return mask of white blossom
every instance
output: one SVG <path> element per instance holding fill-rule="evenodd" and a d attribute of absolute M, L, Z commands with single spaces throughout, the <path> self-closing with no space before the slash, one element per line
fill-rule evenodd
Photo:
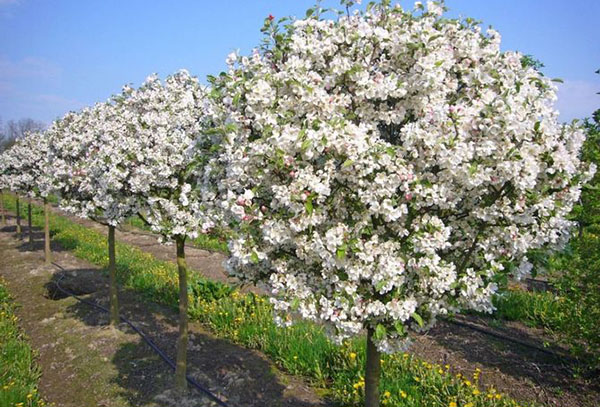
<path fill-rule="evenodd" d="M 520 53 L 500 51 L 500 35 L 492 29 L 483 34 L 479 26 L 442 17 L 443 5 L 427 1 L 427 11 L 409 12 L 379 4 L 337 20 L 322 20 L 315 16 L 292 22 L 278 41 L 245 57 L 228 58 L 229 72 L 212 82 L 222 101 L 216 122 L 219 148 L 211 154 L 203 188 L 217 198 L 232 232 L 227 270 L 243 280 L 263 282 L 271 291 L 278 321 L 289 325 L 295 315 L 328 325 L 338 341 L 357 334 L 364 328 L 378 328 L 379 349 L 391 351 L 405 346 L 407 331 L 433 326 L 437 316 L 466 309 L 493 311 L 491 297 L 497 290 L 495 275 L 509 272 L 508 263 L 520 264 L 517 275 L 530 271 L 524 255 L 531 249 L 564 245 L 571 223 L 565 218 L 579 195 L 580 185 L 590 176 L 578 157 L 583 137 L 579 127 L 559 125 L 553 105 L 556 87 L 533 68 L 522 66 Z"/>

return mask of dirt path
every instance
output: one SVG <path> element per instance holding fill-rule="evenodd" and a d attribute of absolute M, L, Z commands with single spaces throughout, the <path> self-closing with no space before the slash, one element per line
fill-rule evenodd
<path fill-rule="evenodd" d="M 137 406 L 212 406 L 205 396 L 195 391 L 182 400 L 173 394 L 173 375 L 168 368 L 133 331 L 122 323 L 116 330 L 107 327 L 106 315 L 57 291 L 54 282 L 64 274 L 60 285 L 106 307 L 107 280 L 98 268 L 55 246 L 55 263 L 64 268 L 64 272 L 54 266 L 44 268 L 42 251 L 29 251 L 28 244 L 15 239 L 13 226 L 0 229 L 0 274 L 6 279 L 8 290 L 21 306 L 17 312 L 21 325 L 30 338 L 31 344 L 39 353 L 39 362 L 43 372 L 39 390 L 46 400 L 62 407 L 102 406 L 106 407 Z M 235 406 L 314 407 L 326 405 L 315 392 L 299 379 L 282 373 L 260 353 L 245 349 L 214 337 L 200 326 L 192 323 L 190 329 L 189 365 L 191 374 L 203 385 Z M 136 293 L 121 290 L 120 301 L 122 315 L 131 320 L 146 332 L 170 357 L 174 357 L 177 332 L 177 314 L 170 309 L 145 301 Z"/>
<path fill-rule="evenodd" d="M 539 402 L 543 405 L 573 407 L 578 406 L 595 407 L 600 405 L 600 377 L 582 377 L 578 372 L 578 367 L 571 361 L 475 331 L 467 328 L 441 322 L 435 329 L 424 335 L 416 337 L 411 351 L 431 363 L 450 364 L 456 372 L 470 376 L 476 368 L 481 369 L 481 383 L 492 386 L 497 390 L 518 400 Z M 224 255 L 196 248 L 192 246 L 186 246 L 186 255 L 190 268 L 209 278 L 224 282 L 230 281 L 222 267 Z M 465 317 L 466 322 L 475 322 L 499 334 L 514 338 L 544 348 L 547 342 L 553 342 L 542 330 L 529 328 L 522 324 L 515 322 L 506 323 L 500 326 L 490 326 L 491 319 Z M 175 247 L 160 245 L 155 236 L 135 229 L 117 230 L 117 240 L 135 246 L 163 260 L 175 261 Z M 92 221 L 70 216 L 61 211 L 54 209 L 58 213 L 106 235 L 106 228 Z"/>

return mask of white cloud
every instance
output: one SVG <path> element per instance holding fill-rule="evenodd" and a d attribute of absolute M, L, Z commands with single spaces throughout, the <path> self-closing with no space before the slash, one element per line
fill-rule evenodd
<path fill-rule="evenodd" d="M 13 61 L 5 57 L 0 56 L 0 75 L 3 79 L 16 78 L 31 78 L 54 79 L 60 76 L 62 71 L 60 67 L 55 63 L 44 58 L 34 57 L 28 57 L 24 58 L 19 61 Z"/>
<path fill-rule="evenodd" d="M 600 91 L 600 82 L 582 81 L 577 81 L 565 80 L 563 84 L 558 83 L 558 99 L 555 106 L 560 112 L 560 121 L 571 121 L 572 119 L 590 117 L 595 110 L 600 108 L 600 95 L 596 93 Z"/>
<path fill-rule="evenodd" d="M 26 117 L 30 117 L 48 123 L 57 118 L 62 116 L 69 111 L 81 109 L 85 104 L 78 100 L 54 94 L 34 94 L 20 91 L 0 82 L 0 112 L 3 120 L 16 119 Z M 2 92 L 3 87 L 6 92 Z"/>
<path fill-rule="evenodd" d="M 40 107 L 47 108 L 51 105 L 54 110 L 62 110 L 67 111 L 77 109 L 81 107 L 82 103 L 75 99 L 66 98 L 58 95 L 48 94 L 40 94 L 31 97 L 32 102 L 37 103 Z"/>
<path fill-rule="evenodd" d="M 1 81 L 0 79 L 0 93 L 6 95 L 10 93 L 13 93 L 15 88 L 14 87 L 11 83 L 5 81 Z"/>

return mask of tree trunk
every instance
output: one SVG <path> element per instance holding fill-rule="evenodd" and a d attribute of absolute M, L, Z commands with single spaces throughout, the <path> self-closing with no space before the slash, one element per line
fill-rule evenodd
<path fill-rule="evenodd" d="M 187 277 L 187 267 L 185 259 L 184 247 L 185 241 L 185 236 L 178 235 L 176 238 L 177 258 L 179 281 L 179 335 L 177 343 L 176 376 L 176 387 L 179 392 L 184 393 L 187 388 L 187 382 L 186 378 L 187 364 L 188 328 L 188 314 L 187 316 L 188 306 Z"/>
<path fill-rule="evenodd" d="M 2 225 L 6 226 L 6 220 L 4 206 L 4 195 L 2 191 L 0 191 L 0 208 L 2 221 Z"/>
<path fill-rule="evenodd" d="M 52 260 L 51 250 L 50 245 L 49 220 L 49 204 L 46 197 L 44 198 L 44 214 L 45 218 L 44 229 L 44 246 L 45 260 L 45 264 L 51 264 Z"/>
<path fill-rule="evenodd" d="M 109 224 L 108 229 L 108 242 L 109 264 L 109 286 L 110 308 L 110 324 L 115 327 L 119 322 L 119 314 L 118 297 L 116 277 L 116 266 L 115 233 L 115 227 Z"/>
<path fill-rule="evenodd" d="M 19 239 L 22 239 L 21 218 L 20 217 L 20 202 L 18 194 L 16 197 L 16 232 L 18 236 Z"/>
<path fill-rule="evenodd" d="M 365 386 L 365 407 L 379 407 L 379 386 L 381 370 L 381 362 L 380 360 L 381 356 L 372 340 L 374 332 L 373 328 L 369 328 L 367 332 L 367 354 L 366 363 Z"/>
<path fill-rule="evenodd" d="M 33 250 L 34 246 L 33 232 L 32 225 L 32 208 L 31 197 L 30 199 L 29 197 L 27 206 L 28 208 L 28 225 L 29 243 L 30 249 Z"/>

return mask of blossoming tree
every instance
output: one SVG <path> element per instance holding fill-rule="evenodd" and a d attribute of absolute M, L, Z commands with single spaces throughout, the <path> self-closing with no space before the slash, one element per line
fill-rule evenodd
<path fill-rule="evenodd" d="M 33 245 L 32 211 L 31 204 L 31 198 L 43 198 L 45 205 L 46 217 L 47 219 L 47 197 L 52 191 L 52 186 L 49 168 L 50 164 L 48 154 L 48 139 L 45 132 L 31 132 L 18 139 L 12 147 L 6 151 L 5 181 L 11 190 L 18 194 L 28 196 L 28 226 L 29 244 Z M 46 221 L 45 230 L 45 262 L 49 264 L 51 260 L 48 223 Z"/>
<path fill-rule="evenodd" d="M 123 150 L 130 152 L 129 159 L 123 165 L 128 174 L 128 194 L 136 199 L 141 210 L 140 217 L 148 224 L 152 231 L 160 235 L 165 242 L 175 242 L 176 248 L 179 282 L 179 335 L 177 344 L 176 385 L 180 391 L 186 388 L 188 329 L 188 311 L 187 268 L 185 258 L 185 241 L 187 237 L 195 238 L 200 231 L 210 228 L 213 224 L 205 214 L 202 195 L 196 186 L 201 175 L 197 171 L 203 158 L 195 147 L 201 148 L 211 139 L 208 135 L 213 113 L 207 90 L 185 70 L 168 77 L 163 84 L 156 75 L 150 76 L 139 89 L 126 88 L 117 101 L 127 127 L 119 143 Z"/>
<path fill-rule="evenodd" d="M 411 12 L 385 2 L 368 6 L 366 12 L 342 13 L 335 19 L 324 19 L 321 10 L 310 10 L 305 19 L 295 20 L 282 28 L 271 19 L 265 20 L 266 43 L 249 57 L 229 56 L 230 71 L 213 82 L 229 112 L 219 159 L 226 172 L 219 185 L 234 233 L 227 270 L 242 280 L 264 283 L 271 292 L 277 321 L 288 325 L 297 316 L 327 325 L 337 341 L 367 332 L 366 406 L 377 406 L 381 351 L 393 352 L 406 346 L 409 331 L 430 328 L 439 316 L 464 310 L 493 311 L 492 298 L 502 280 L 523 276 L 532 268 L 525 255 L 529 249 L 560 246 L 568 238 L 571 223 L 564 218 L 579 196 L 581 183 L 589 176 L 578 158 L 584 135 L 579 127 L 559 125 L 552 103 L 556 98 L 553 83 L 534 69 L 522 65 L 520 53 L 500 51 L 500 35 L 491 29 L 484 33 L 475 23 L 444 18 L 442 7 L 432 2 Z"/>
<path fill-rule="evenodd" d="M 7 222 L 6 221 L 6 217 L 4 205 L 4 190 L 7 186 L 4 180 L 3 172 L 4 166 L 4 159 L 3 154 L 0 154 L 0 203 L 1 221 L 3 226 L 6 226 Z"/>
<path fill-rule="evenodd" d="M 6 221 L 6 217 L 4 205 L 4 192 L 7 187 L 8 189 L 8 182 L 6 178 L 6 172 L 7 158 L 4 151 L 0 155 L 0 208 L 2 220 L 2 226 L 6 226 L 7 222 Z"/>
<path fill-rule="evenodd" d="M 70 113 L 54 123 L 48 131 L 50 139 L 50 156 L 53 162 L 52 174 L 56 189 L 60 198 L 60 207 L 79 216 L 91 219 L 106 226 L 108 231 L 110 322 L 113 326 L 119 323 L 118 294 L 116 280 L 115 228 L 127 218 L 137 213 L 139 207 L 136 200 L 128 192 L 127 183 L 130 152 L 123 149 L 121 143 L 125 128 L 121 113 L 117 108 L 115 103 L 108 102 L 97 104 L 92 108 L 85 109 L 78 113 Z"/>
<path fill-rule="evenodd" d="M 11 151 L 13 148 L 4 151 L 0 157 L 1 161 L 0 163 L 2 170 L 2 184 L 12 192 L 15 193 L 16 213 L 16 233 L 19 239 L 22 239 L 21 216 L 19 192 L 17 190 L 16 180 L 19 175 L 18 168 L 19 164 L 15 154 Z"/>

